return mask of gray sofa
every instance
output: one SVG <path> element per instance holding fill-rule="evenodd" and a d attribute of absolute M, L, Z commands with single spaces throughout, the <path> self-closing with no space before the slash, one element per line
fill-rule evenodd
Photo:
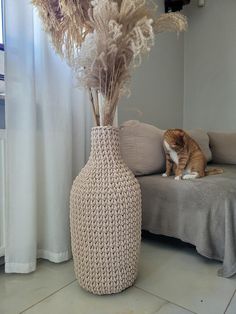
<path fill-rule="evenodd" d="M 130 121 L 121 127 L 121 150 L 124 159 L 137 176 L 142 190 L 143 230 L 156 234 L 174 237 L 188 243 L 193 244 L 201 255 L 224 262 L 218 274 L 225 277 L 232 277 L 236 272 L 236 134 L 210 133 L 204 135 L 200 132 L 199 141 L 195 138 L 208 156 L 209 167 L 218 167 L 224 169 L 224 173 L 220 175 L 210 176 L 194 180 L 187 180 L 175 181 L 172 177 L 164 178 L 160 175 L 164 170 L 164 153 L 162 149 L 162 139 L 163 131 L 151 126 L 135 121 Z M 209 152 L 205 150 L 208 145 Z"/>

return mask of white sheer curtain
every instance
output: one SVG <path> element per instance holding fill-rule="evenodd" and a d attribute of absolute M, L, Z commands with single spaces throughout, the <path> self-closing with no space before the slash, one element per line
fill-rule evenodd
<path fill-rule="evenodd" d="M 7 140 L 8 182 L 6 234 L 5 271 L 11 272 L 27 273 L 36 270 L 36 262 L 38 257 L 44 258 L 54 262 L 61 262 L 67 260 L 71 257 L 70 246 L 69 219 L 69 194 L 73 177 L 85 163 L 89 145 L 89 131 L 91 124 L 91 120 L 87 102 L 87 95 L 82 91 L 76 90 L 70 69 L 53 51 L 45 34 L 36 12 L 28 0 L 5 0 L 6 63 L 6 80 Z"/>

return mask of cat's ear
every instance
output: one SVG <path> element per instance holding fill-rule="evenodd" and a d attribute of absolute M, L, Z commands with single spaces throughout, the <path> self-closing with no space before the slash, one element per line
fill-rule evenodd
<path fill-rule="evenodd" d="M 177 145 L 182 146 L 185 144 L 185 132 L 183 130 L 179 130 L 178 133 L 178 138 L 176 142 L 177 142 Z"/>
<path fill-rule="evenodd" d="M 178 136 L 183 138 L 185 134 L 186 133 L 182 130 L 179 130 L 178 132 Z"/>

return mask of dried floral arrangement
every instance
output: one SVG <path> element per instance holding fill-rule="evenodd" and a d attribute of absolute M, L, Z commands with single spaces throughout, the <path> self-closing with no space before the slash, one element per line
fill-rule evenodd
<path fill-rule="evenodd" d="M 87 0 L 32 0 L 32 4 L 36 6 L 38 10 L 40 16 L 43 22 L 45 31 L 50 35 L 53 45 L 57 53 L 67 60 L 70 65 L 78 52 L 81 45 L 87 34 L 93 31 L 89 21 L 88 13 L 91 8 L 91 1 Z"/>
<path fill-rule="evenodd" d="M 140 65 L 144 54 L 148 53 L 154 44 L 155 34 L 167 31 L 181 32 L 186 30 L 187 26 L 187 22 L 185 17 L 179 13 L 173 13 L 161 14 L 158 18 L 156 15 L 156 7 L 152 2 L 144 0 L 96 0 L 92 1 L 86 0 L 31 0 L 38 9 L 45 26 L 45 30 L 51 35 L 53 45 L 58 53 L 65 58 L 76 74 L 81 85 L 88 89 L 95 119 L 96 126 L 112 125 L 119 99 L 123 95 L 129 93 L 129 86 L 131 74 L 133 68 Z"/>

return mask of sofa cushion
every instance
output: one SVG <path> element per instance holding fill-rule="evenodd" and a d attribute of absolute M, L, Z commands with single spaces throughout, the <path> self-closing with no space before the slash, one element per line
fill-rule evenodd
<path fill-rule="evenodd" d="M 163 137 L 164 131 L 157 128 L 155 126 L 144 123 L 137 121 L 132 120 L 126 122 L 120 127 L 120 131 L 121 153 L 123 158 L 125 162 L 135 175 L 145 175 L 155 173 L 160 173 L 164 171 L 165 167 L 165 155 L 163 147 Z"/>
<path fill-rule="evenodd" d="M 194 129 L 196 130 L 191 130 L 186 132 L 198 143 L 208 162 L 212 160 L 212 153 L 210 149 L 209 142 L 209 137 L 207 133 L 204 130 L 200 129 Z"/>
<path fill-rule="evenodd" d="M 162 130 L 152 125 L 144 123 L 135 120 L 131 120 L 124 123 L 120 128 L 121 153 L 125 162 L 132 171 L 137 176 L 163 172 L 165 169 L 165 155 L 163 147 L 163 137 L 165 130 Z M 209 137 L 207 133 L 201 129 L 187 131 L 190 136 L 199 144 L 208 162 L 212 159 L 211 151 L 209 145 Z"/>
<path fill-rule="evenodd" d="M 228 133 L 214 132 L 210 132 L 208 133 L 210 140 L 210 145 L 212 152 L 213 162 L 217 163 L 226 164 L 236 164 L 236 133 Z"/>

